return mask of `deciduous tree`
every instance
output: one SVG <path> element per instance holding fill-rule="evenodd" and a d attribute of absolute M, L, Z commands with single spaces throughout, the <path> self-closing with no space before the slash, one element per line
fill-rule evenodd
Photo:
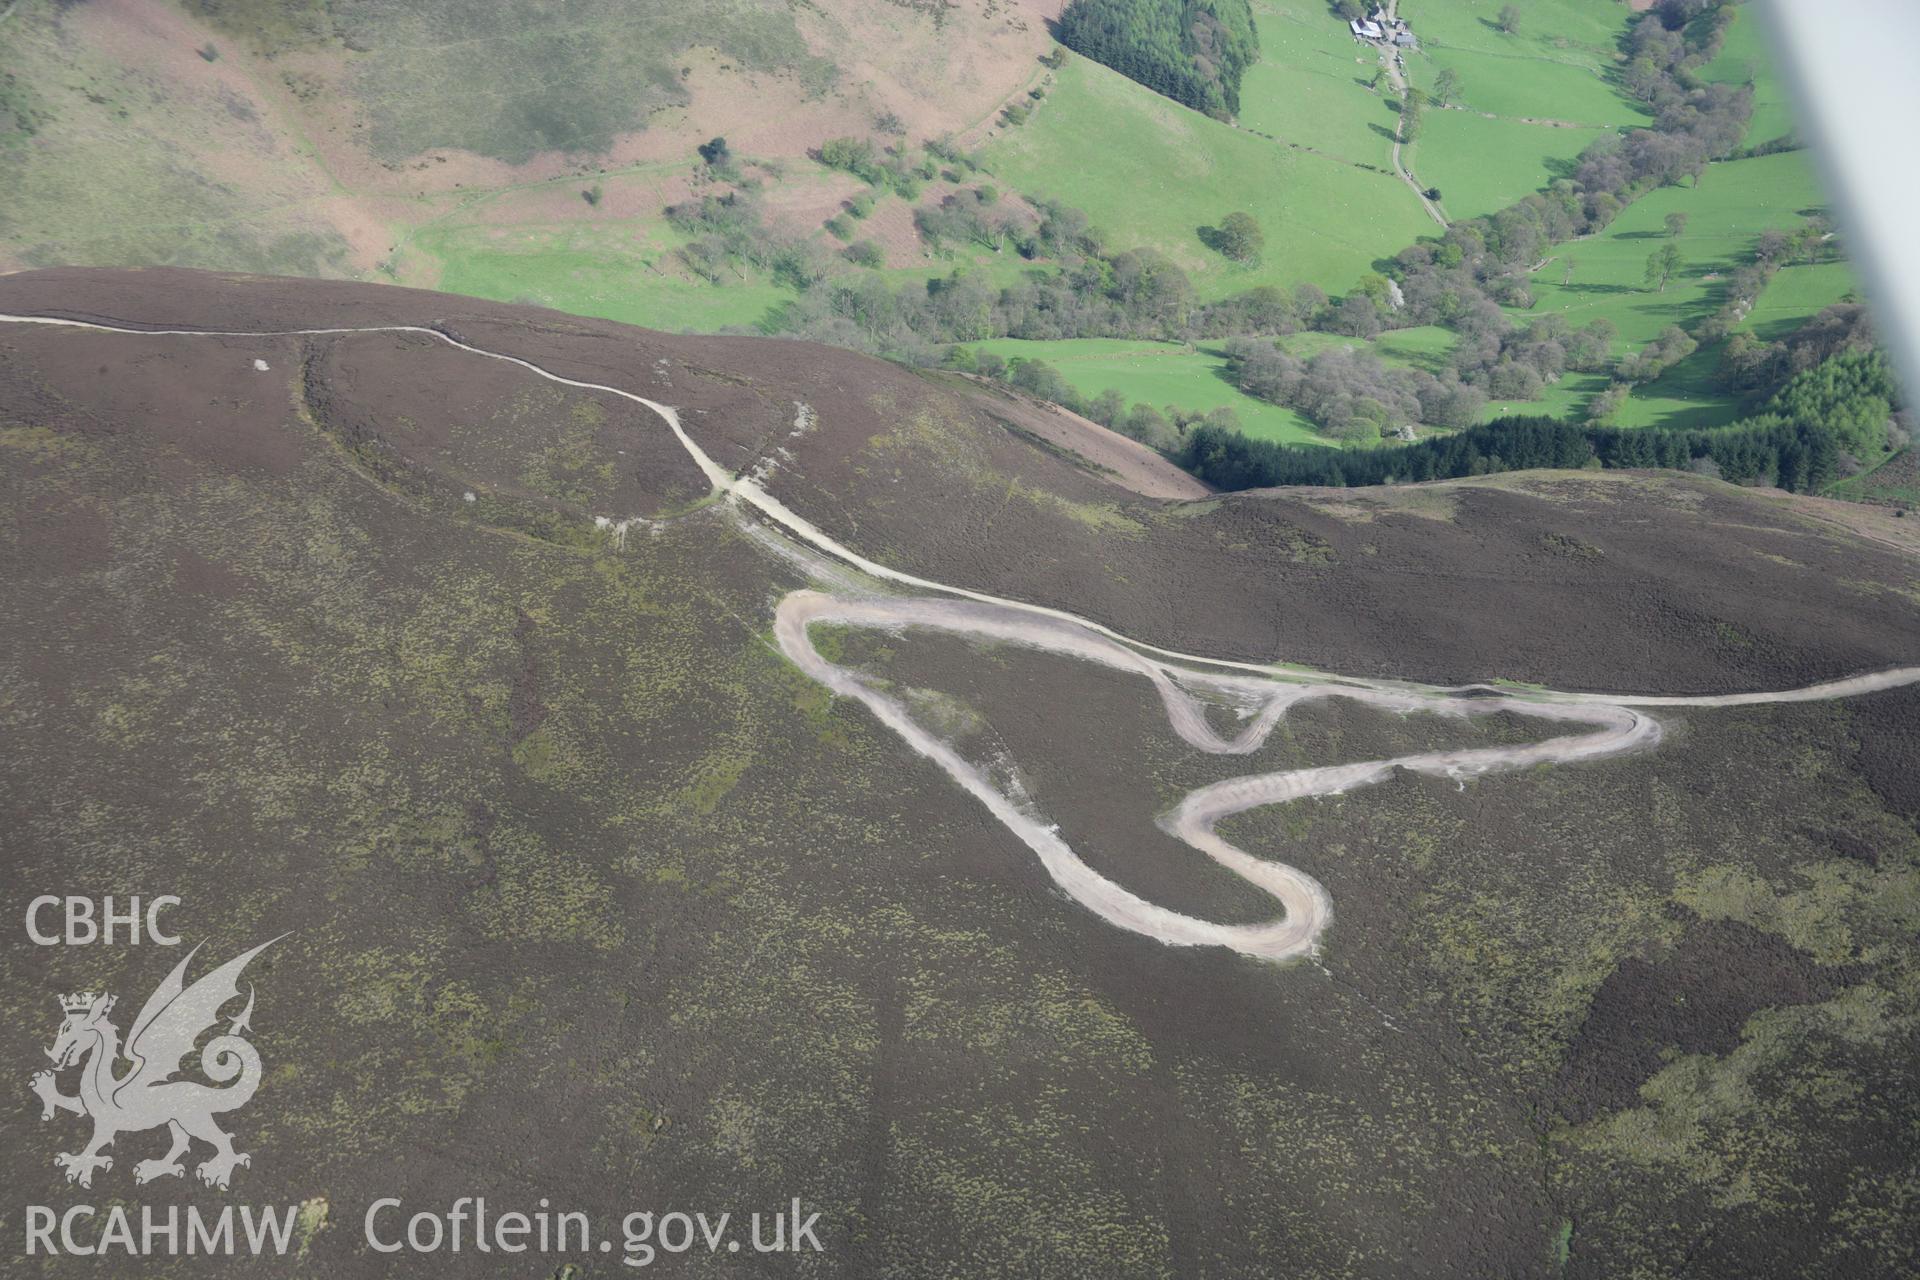
<path fill-rule="evenodd" d="M 1646 265 L 1644 279 L 1647 284 L 1657 286 L 1657 291 L 1663 292 L 1672 275 L 1678 270 L 1681 264 L 1681 256 L 1676 245 L 1669 243 L 1649 256 Z"/>
<path fill-rule="evenodd" d="M 1226 216 L 1216 230 L 1216 245 L 1225 256 L 1239 262 L 1250 262 L 1258 259 L 1264 247 L 1264 235 L 1254 218 L 1242 211 L 1234 211 Z"/>

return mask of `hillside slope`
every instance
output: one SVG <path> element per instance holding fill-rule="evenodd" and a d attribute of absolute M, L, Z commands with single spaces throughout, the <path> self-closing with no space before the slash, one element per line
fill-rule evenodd
<path fill-rule="evenodd" d="M 1707 481 L 1551 475 L 1522 483 L 1153 503 L 1002 424 L 995 407 L 886 364 L 795 343 L 686 338 L 399 289 L 179 273 L 59 271 L 0 276 L 0 310 L 214 334 L 110 333 L 0 321 L 0 573 L 14 602 L 0 626 L 0 808 L 19 881 L 166 885 L 193 937 L 291 934 L 262 975 L 252 1032 L 275 1072 L 243 1119 L 246 1197 L 332 1207 L 302 1246 L 329 1276 L 386 1275 L 357 1228 L 372 1198 L 543 1197 L 609 1224 L 639 1204 L 819 1210 L 822 1275 L 953 1275 L 948 1242 L 966 1240 L 968 1269 L 1039 1276 L 1649 1274 L 1899 1275 L 1903 1248 L 1880 1208 L 1898 1202 L 1916 1084 L 1917 686 L 1804 705 L 1659 708 L 1659 749 L 1475 780 L 1411 775 L 1233 818 L 1232 839 L 1318 877 L 1338 909 L 1315 966 L 1263 964 L 1218 946 L 1168 947 L 1083 911 L 1004 825 L 853 698 L 833 696 L 781 657 L 772 610 L 798 587 L 898 598 L 726 502 L 651 410 L 436 337 L 674 405 L 689 436 L 873 558 L 1088 613 L 1180 646 L 1393 674 L 1526 675 L 1654 689 L 1767 687 L 1918 657 L 1913 553 Z M 915 629 L 823 629 L 815 641 L 983 760 L 1111 879 L 1169 908 L 1231 923 L 1266 918 L 1273 904 L 1154 824 L 1173 797 L 1250 767 L 1181 746 L 1147 684 L 1054 652 Z M 1543 732 L 1524 716 L 1401 714 L 1334 696 L 1289 709 L 1252 767 L 1288 770 L 1444 748 L 1510 750 Z M 47 990 L 141 990 L 150 948 L 0 950 L 0 1006 L 16 1027 L 41 1028 Z M 74 1192 L 48 1160 L 52 1131 L 25 1105 L 0 1113 L 7 1184 L 51 1204 Z"/>
<path fill-rule="evenodd" d="M 569 6 L 563 23 L 540 8 L 503 3 L 282 5 L 195 0 L 102 0 L 82 5 L 24 0 L 10 7 L 0 54 L 0 166 L 12 194 L 0 226 L 0 265 L 177 265 L 339 276 L 403 270 L 430 281 L 449 263 L 402 252 L 416 233 L 459 229 L 475 240 L 538 226 L 557 250 L 568 231 L 661 231 L 661 207 L 687 194 L 698 144 L 725 135 L 739 156 L 811 169 L 805 152 L 834 134 L 878 132 L 877 120 L 918 139 L 969 129 L 1039 76 L 1051 2 L 867 5 L 834 0 L 802 6 L 589 3 Z M 598 182 L 606 199 L 589 206 L 579 192 Z"/>
<path fill-rule="evenodd" d="M 1317 491 L 1240 495 L 1175 506 L 1148 501 L 1007 430 L 991 398 L 959 397 L 918 375 L 863 356 L 782 340 L 676 336 L 441 295 L 343 283 L 270 282 L 161 270 L 110 272 L 71 269 L 0 276 L 0 312 L 55 315 L 157 328 L 229 328 L 237 307 L 260 329 L 423 324 L 578 378 L 628 384 L 679 405 L 690 434 L 727 470 L 762 473 L 771 492 L 843 542 L 876 559 L 928 577 L 1072 609 L 1140 639 L 1180 649 L 1449 683 L 1505 678 L 1572 687 L 1694 694 L 1807 683 L 1917 658 L 1913 566 L 1881 544 L 1843 537 L 1754 492 L 1690 476 L 1524 475 L 1376 493 Z M 394 372 L 407 368 L 414 339 L 373 337 Z M 815 425 L 795 434 L 796 404 L 812 408 Z M 580 503 L 576 517 L 633 514 Z"/>

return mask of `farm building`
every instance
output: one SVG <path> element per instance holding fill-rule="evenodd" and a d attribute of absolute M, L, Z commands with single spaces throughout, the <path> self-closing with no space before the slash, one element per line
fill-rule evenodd
<path fill-rule="evenodd" d="M 1368 18 L 1349 21 L 1349 27 L 1356 39 L 1406 49 L 1417 48 L 1417 42 L 1407 21 L 1403 18 L 1388 15 L 1384 9 L 1376 8 Z"/>

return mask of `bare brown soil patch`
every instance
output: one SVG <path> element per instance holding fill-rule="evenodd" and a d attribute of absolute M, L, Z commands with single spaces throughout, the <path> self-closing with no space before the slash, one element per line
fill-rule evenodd
<path fill-rule="evenodd" d="M 768 221 L 793 233 L 818 233 L 824 222 L 842 212 L 854 196 L 869 189 L 866 184 L 849 175 L 835 173 L 804 182 L 775 183 L 762 199 Z M 862 231 L 864 224 L 855 223 Z"/>
<path fill-rule="evenodd" d="M 1767 496 L 1781 506 L 1818 523 L 1842 529 L 1854 535 L 1909 554 L 1920 555 L 1920 518 L 1888 507 L 1767 490 Z"/>
<path fill-rule="evenodd" d="M 883 248 L 887 267 L 931 266 L 930 255 L 914 224 L 912 207 L 900 200 L 888 200 L 880 203 L 867 218 L 856 225 L 855 240 L 874 240 Z"/>
<path fill-rule="evenodd" d="M 1150 448 L 1071 411 L 1032 398 L 995 383 L 973 380 L 971 384 L 983 401 L 1006 415 L 1017 427 L 1078 458 L 1095 473 L 1145 497 L 1176 500 L 1205 498 L 1211 491 L 1209 487 Z"/>
<path fill-rule="evenodd" d="M 842 84 L 872 87 L 866 95 L 870 111 L 890 111 L 900 117 L 910 136 L 920 139 L 950 132 L 959 133 L 998 110 L 1000 103 L 1031 81 L 1037 59 L 1052 46 L 1040 13 L 1000 0 L 968 0 L 936 6 L 870 3 L 865 0 L 827 0 L 801 27 L 817 51 L 843 65 Z"/>

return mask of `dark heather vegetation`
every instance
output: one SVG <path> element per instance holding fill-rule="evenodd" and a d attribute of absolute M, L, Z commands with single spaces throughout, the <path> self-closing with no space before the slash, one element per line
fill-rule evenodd
<path fill-rule="evenodd" d="M 1187 434 L 1177 460 L 1197 476 L 1223 490 L 1292 485 L 1351 486 L 1448 479 L 1530 468 L 1683 468 L 1735 482 L 1758 482 L 1807 493 L 1831 484 L 1855 454 L 1883 454 L 1890 445 L 1887 425 L 1898 395 L 1889 363 L 1878 351 L 1843 353 L 1791 379 L 1756 415 L 1727 427 L 1707 429 L 1618 429 L 1538 417 L 1512 417 L 1406 446 L 1340 450 L 1283 446 L 1229 434 L 1203 422 Z"/>
<path fill-rule="evenodd" d="M 1059 19 L 1059 38 L 1064 45 L 1175 101 L 1222 120 L 1239 112 L 1239 92 L 1243 71 L 1258 58 L 1258 40 L 1248 0 L 1072 0 Z"/>
<path fill-rule="evenodd" d="M 1336 905 L 1323 974 L 1141 939 L 1065 899 L 1025 848 L 873 716 L 768 652 L 772 603 L 809 579 L 715 518 L 670 518 L 703 501 L 707 478 L 645 408 L 406 334 L 265 335 L 299 327 L 436 324 L 487 349 L 673 399 L 690 437 L 729 464 L 791 446 L 771 484 L 801 517 L 909 572 L 1076 612 L 1163 647 L 1450 685 L 1491 678 L 1673 695 L 1784 689 L 1920 660 L 1911 558 L 1722 486 L 1513 482 L 1504 493 L 1423 495 L 1417 520 L 1384 489 L 1163 507 L 1010 435 L 988 406 L 883 364 L 791 343 L 681 337 L 443 294 L 159 270 L 0 275 L 0 310 L 262 333 L 244 342 L 9 328 L 0 363 L 8 597 L 0 653 L 12 654 L 0 753 L 13 883 L 166 884 L 217 937 L 205 967 L 286 929 L 257 1006 L 270 1079 L 238 1136 L 260 1152 L 234 1194 L 264 1204 L 366 1205 L 395 1186 L 395 1152 L 442 1151 L 601 1220 L 694 1186 L 721 1203 L 773 1203 L 793 1187 L 821 1217 L 814 1280 L 897 1273 L 959 1238 L 978 1276 L 1550 1277 L 1567 1239 L 1570 1278 L 1907 1280 L 1920 1010 L 1920 689 L 1814 705 L 1689 710 L 1657 752 L 1454 784 L 1427 776 L 1244 814 L 1225 831 L 1263 857 L 1311 859 Z M 1024 769 L 1064 834 L 1141 897 L 1208 919 L 1261 921 L 1273 908 L 1171 850 L 1155 819 L 1182 792 L 1246 772 L 1516 744 L 1546 734 L 1508 717 L 1400 716 L 1338 698 L 1299 703 L 1257 758 L 1204 756 L 1178 744 L 1148 683 L 1007 643 L 841 628 L 829 652 L 1003 770 Z M 46 993 L 111 982 L 139 1000 L 172 960 L 0 947 L 0 1009 L 21 1040 L 56 1027 Z M 20 1197 L 73 1198 L 50 1155 L 88 1130 L 14 1105 L 0 1169 Z M 302 1215 L 307 1273 L 350 1280 L 394 1274 L 351 1223 Z M 97 1193 L 138 1196 L 129 1162 L 167 1149 L 152 1131 L 129 1135 Z M 622 544 L 592 524 L 595 510 L 655 521 Z M 186 1259 L 166 1272 L 190 1280 L 229 1269 Z M 769 1028 L 769 1011 L 800 1008 L 797 1034 Z M 815 409 L 815 427 L 790 438 L 796 399 Z M 445 1195 L 414 1167 L 416 1199 Z"/>

